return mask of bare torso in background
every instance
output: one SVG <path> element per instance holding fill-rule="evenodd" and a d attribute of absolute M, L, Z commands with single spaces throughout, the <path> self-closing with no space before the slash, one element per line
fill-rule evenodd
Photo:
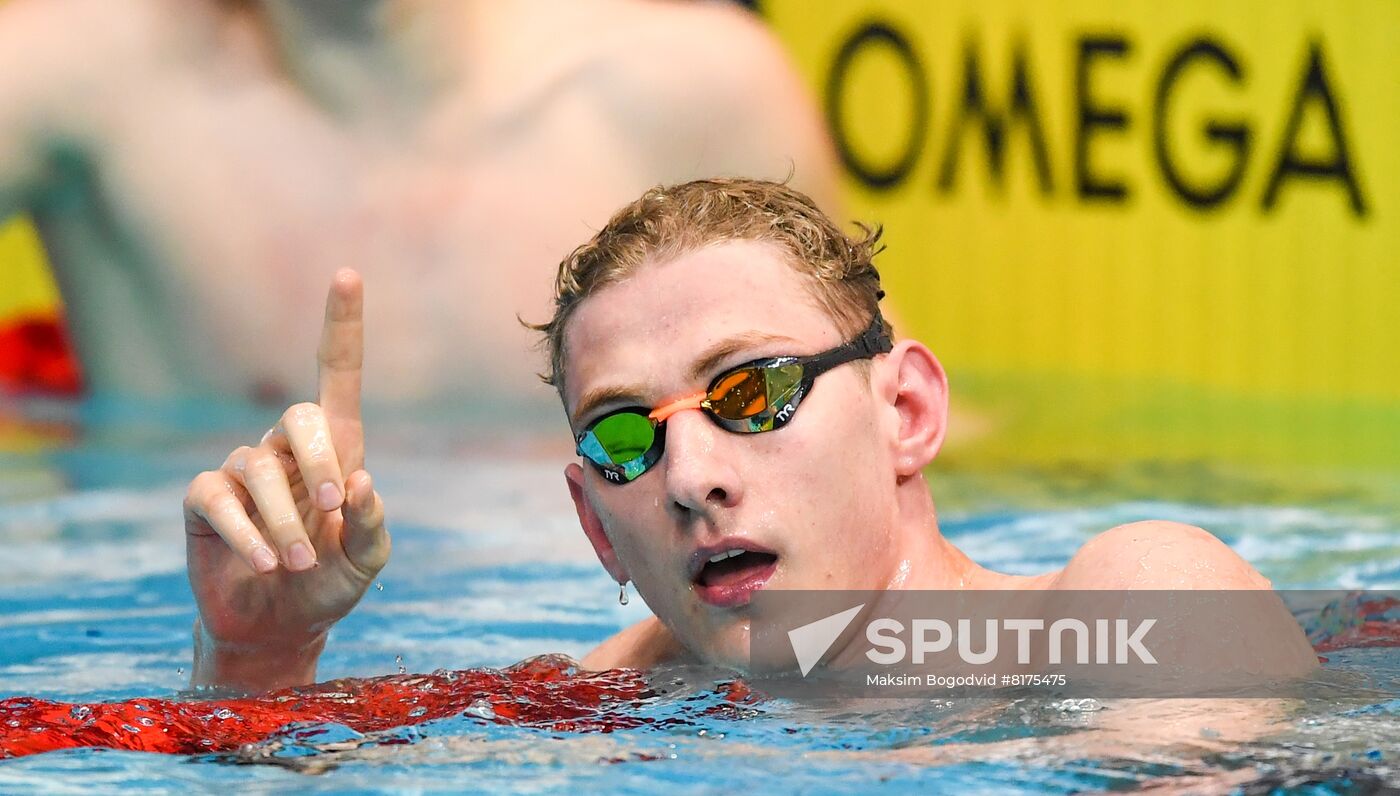
<path fill-rule="evenodd" d="M 557 261 L 651 184 L 726 174 L 781 178 L 795 171 L 794 182 L 832 210 L 833 166 L 818 116 L 776 44 L 756 20 L 727 4 L 626 0 L 384 0 L 2 0 L 0 4 L 0 215 L 28 208 L 50 253 L 91 390 L 138 395 L 217 394 L 281 401 L 310 397 L 314 375 L 309 370 L 325 291 L 333 270 L 349 264 L 363 272 L 367 290 L 366 396 L 370 402 L 450 402 L 481 395 L 543 398 L 535 374 L 545 365 L 516 319 L 546 320 Z"/>

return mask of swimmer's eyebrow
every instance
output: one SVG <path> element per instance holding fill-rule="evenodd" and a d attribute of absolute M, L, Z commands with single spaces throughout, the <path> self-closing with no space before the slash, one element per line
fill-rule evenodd
<path fill-rule="evenodd" d="M 786 343 L 801 345 L 797 340 L 786 336 L 754 331 L 748 331 L 722 340 L 711 346 L 699 355 L 692 366 L 689 375 L 690 380 L 699 381 L 711 373 L 724 361 L 736 353 L 758 345 L 770 343 Z"/>
<path fill-rule="evenodd" d="M 570 422 L 575 429 L 581 430 L 577 419 L 587 417 L 599 406 L 615 402 L 619 404 L 628 405 L 644 406 L 644 401 L 639 397 L 644 388 L 637 386 L 612 386 L 593 389 L 582 397 Z"/>
<path fill-rule="evenodd" d="M 750 331 L 734 335 L 719 341 L 703 351 L 695 360 L 689 371 L 689 381 L 700 382 L 724 361 L 740 351 L 762 344 L 776 343 L 801 344 L 791 337 L 755 331 Z M 647 406 L 640 396 L 646 392 L 646 387 L 639 385 L 607 386 L 588 391 L 580 400 L 573 417 L 573 428 L 579 428 L 578 419 L 588 417 L 598 407 L 608 403 L 624 405 Z"/>

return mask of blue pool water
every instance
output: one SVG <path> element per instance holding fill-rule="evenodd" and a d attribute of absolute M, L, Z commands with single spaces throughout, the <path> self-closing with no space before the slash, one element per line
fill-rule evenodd
<path fill-rule="evenodd" d="M 1004 793 L 1120 790 L 1161 783 L 1208 791 L 1364 792 L 1384 782 L 1400 786 L 1400 699 L 1321 697 L 1259 708 L 1248 741 L 1233 740 L 1220 710 L 1167 702 L 1134 707 L 1028 699 L 815 707 L 777 700 L 716 712 L 723 672 L 678 668 L 653 675 L 658 694 L 638 710 L 657 722 L 609 734 L 571 734 L 500 725 L 463 715 L 368 739 L 334 726 L 229 755 L 197 758 L 82 749 L 0 761 L 0 791 L 74 792 L 129 787 L 160 793 L 233 788 L 250 792 L 289 790 L 726 792 L 873 789 Z M 69 702 L 176 696 L 187 685 L 193 608 L 185 575 L 180 503 L 186 481 L 241 441 L 258 437 L 260 416 L 233 413 L 219 433 L 205 433 L 179 413 L 129 413 L 26 406 L 26 429 L 45 420 L 49 442 L 0 455 L 0 698 L 24 694 Z M 546 436 L 510 439 L 479 433 L 444 434 L 439 430 L 395 426 L 370 435 L 370 464 L 390 509 L 395 554 L 377 587 L 334 632 L 320 671 L 323 678 L 507 665 L 544 651 L 577 655 L 647 612 L 638 599 L 624 608 L 579 531 L 561 481 L 564 452 Z M 944 531 L 974 559 L 1003 572 L 1032 573 L 1058 567 L 1094 532 L 1144 517 L 1172 519 L 1208 527 L 1283 588 L 1400 588 L 1400 521 L 1394 507 L 1362 490 L 1293 504 L 1247 480 L 1221 491 L 1218 475 L 1177 468 L 1067 490 L 1059 473 L 980 474 L 955 466 L 932 476 Z M 1105 740 L 1106 716 L 1139 709 L 1143 727 L 1187 727 L 1186 740 Z M 1333 664 L 1400 677 L 1400 649 L 1342 652 Z M 1202 478 L 1194 492 L 1181 478 Z"/>

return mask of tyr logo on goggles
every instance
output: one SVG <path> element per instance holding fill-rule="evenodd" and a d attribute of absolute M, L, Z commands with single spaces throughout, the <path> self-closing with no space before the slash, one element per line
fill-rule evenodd
<path fill-rule="evenodd" d="M 884 322 L 878 315 L 858 338 L 831 350 L 808 357 L 781 357 L 756 360 L 723 372 L 712 381 L 707 390 L 652 410 L 639 407 L 620 408 L 593 421 L 575 437 L 578 454 L 589 460 L 607 480 L 619 484 L 632 481 L 651 468 L 664 453 L 666 419 L 684 409 L 700 408 L 721 428 L 736 433 L 759 433 L 778 429 L 789 423 L 818 376 L 840 365 L 891 351 L 893 343 L 884 331 Z"/>

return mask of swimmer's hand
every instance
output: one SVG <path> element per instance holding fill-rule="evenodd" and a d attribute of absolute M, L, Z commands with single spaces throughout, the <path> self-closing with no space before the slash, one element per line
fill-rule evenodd
<path fill-rule="evenodd" d="M 382 503 L 365 469 L 360 400 L 363 341 L 363 292 L 359 274 L 346 268 L 337 273 L 329 291 L 318 358 L 319 401 L 291 406 L 257 446 L 234 449 L 220 468 L 202 473 L 190 483 L 184 504 L 189 579 L 198 605 L 192 685 L 229 687 L 257 691 L 314 682 L 316 662 L 330 627 L 353 608 L 389 558 L 390 546 Z"/>

